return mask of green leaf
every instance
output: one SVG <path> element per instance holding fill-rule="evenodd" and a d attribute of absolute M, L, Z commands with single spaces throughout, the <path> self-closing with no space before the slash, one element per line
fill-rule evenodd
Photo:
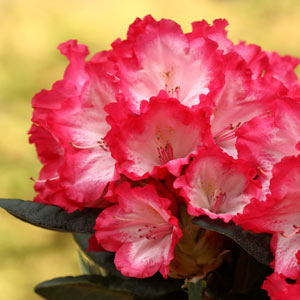
<path fill-rule="evenodd" d="M 90 276 L 66 277 L 57 278 L 47 281 L 41 283 L 35 287 L 35 292 L 46 299 L 51 300 L 91 300 L 95 299 L 100 300 L 132 300 L 134 296 L 123 288 L 121 280 L 117 278 L 113 278 L 109 279 L 105 277 L 102 277 L 94 275 Z"/>
<path fill-rule="evenodd" d="M 225 223 L 220 219 L 211 219 L 207 216 L 201 216 L 193 219 L 193 223 L 203 228 L 209 229 L 225 235 L 233 240 L 242 248 L 259 262 L 267 266 L 269 266 L 273 258 L 270 248 L 270 243 L 271 235 L 263 233 L 261 234 L 256 234 L 249 231 L 247 232 L 243 230 L 240 226 L 236 226 L 231 220 L 229 223 Z"/>
<path fill-rule="evenodd" d="M 188 298 L 187 293 L 183 291 L 179 291 L 177 292 L 176 292 L 164 295 L 164 296 L 152 298 L 149 297 L 145 298 L 147 297 L 134 296 L 133 300 L 167 300 L 187 300 Z"/>
<path fill-rule="evenodd" d="M 204 300 L 204 290 L 206 287 L 206 282 L 203 280 L 199 280 L 196 282 L 187 282 L 188 294 L 188 299 L 191 300 Z"/>
<path fill-rule="evenodd" d="M 13 216 L 36 226 L 48 229 L 65 232 L 69 232 L 92 233 L 96 219 L 101 210 L 88 208 L 81 211 L 76 211 L 69 214 L 63 209 L 57 206 L 44 204 L 42 203 L 17 199 L 0 199 L 0 207 L 4 209 Z"/>
<path fill-rule="evenodd" d="M 108 275 L 108 277 L 112 276 L 117 277 L 121 279 L 126 289 L 136 295 L 142 297 L 157 298 L 173 292 L 180 291 L 183 281 L 169 278 L 165 280 L 160 274 L 156 274 L 149 278 L 140 279 L 136 278 L 127 277 L 123 276 L 120 272 L 116 270 L 114 263 L 114 254 L 106 251 L 100 252 L 87 251 L 88 245 L 88 241 L 91 236 L 90 234 L 83 234 L 75 233 L 74 238 L 80 247 L 82 251 L 97 264 L 105 269 Z"/>
<path fill-rule="evenodd" d="M 129 300 L 138 299 L 142 300 L 157 299 L 165 300 L 184 299 L 183 294 L 180 290 L 179 294 L 173 293 L 169 295 L 161 295 L 157 294 L 150 296 L 148 292 L 151 288 L 155 288 L 155 285 L 149 285 L 146 289 L 143 294 L 141 291 L 140 295 L 134 295 L 130 289 L 127 281 L 117 277 L 103 277 L 95 275 L 83 275 L 85 276 L 72 277 L 70 276 L 57 278 L 47 281 L 41 283 L 35 287 L 35 292 L 46 299 L 51 300 L 90 300 L 97 299 L 101 300 L 104 299 Z"/>
<path fill-rule="evenodd" d="M 89 243 L 89 239 L 92 235 L 93 234 L 75 233 L 74 232 L 73 236 L 76 242 L 79 246 L 82 251 L 93 261 L 98 265 L 102 267 L 106 270 L 109 275 L 118 276 L 122 276 L 120 272 L 116 270 L 114 263 L 114 253 L 105 251 L 99 252 L 87 251 Z"/>
<path fill-rule="evenodd" d="M 98 265 L 93 262 L 90 261 L 84 257 L 83 256 L 81 253 L 81 251 L 78 251 L 79 261 L 81 271 L 83 275 L 99 275 L 103 277 L 106 277 L 107 275 L 107 271 L 106 273 L 105 269 Z"/>
<path fill-rule="evenodd" d="M 273 270 L 262 264 L 261 264 L 250 255 L 243 250 L 241 250 L 236 260 L 236 265 L 233 285 L 232 290 L 233 293 L 240 294 L 252 295 L 254 293 L 253 299 L 262 299 L 258 296 L 257 291 L 260 293 L 263 282 L 267 276 L 271 275 Z M 265 292 L 265 290 L 263 294 L 267 292 Z"/>

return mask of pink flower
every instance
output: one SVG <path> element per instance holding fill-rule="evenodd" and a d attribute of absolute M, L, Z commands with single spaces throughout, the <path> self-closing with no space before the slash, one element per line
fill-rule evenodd
<path fill-rule="evenodd" d="M 114 59 L 117 62 L 118 70 L 115 74 L 120 80 L 120 98 L 127 103 L 134 113 L 139 111 L 141 101 L 157 95 L 161 90 L 165 90 L 171 97 L 175 97 L 183 104 L 190 107 L 199 104 L 200 99 L 200 95 L 205 95 L 219 86 L 222 79 L 221 74 L 220 56 L 217 50 L 217 44 L 211 40 L 207 39 L 207 36 L 197 32 L 189 36 L 183 33 L 179 25 L 173 21 L 164 19 L 158 21 L 154 20 L 152 16 L 148 15 L 142 20 L 138 18 L 129 28 L 126 41 L 117 40 L 112 44 L 114 52 Z"/>
<path fill-rule="evenodd" d="M 289 95 L 296 95 L 298 91 L 298 97 L 299 95 L 299 82 L 295 69 L 299 63 L 299 59 L 294 57 L 289 56 L 285 56 L 281 57 L 278 53 L 274 52 L 263 51 L 259 46 L 252 44 L 246 45 L 243 41 L 234 47 L 234 50 L 245 59 L 252 72 L 252 78 L 256 78 L 263 77 L 267 80 L 272 78 L 277 80 L 290 90 L 288 90 Z"/>
<path fill-rule="evenodd" d="M 268 291 L 268 294 L 271 300 L 298 300 L 300 296 L 300 271 L 296 282 L 294 283 L 288 283 L 283 275 L 276 273 L 274 273 L 270 276 L 266 278 L 266 280 L 263 285 L 262 288 Z M 300 251 L 299 251 L 296 256 L 298 261 L 298 264 L 300 264 Z"/>
<path fill-rule="evenodd" d="M 114 100 L 115 88 L 106 72 L 111 65 L 106 61 L 99 62 L 95 59 L 87 64 L 84 59 L 88 52 L 87 48 L 83 45 L 79 45 L 74 41 L 70 41 L 58 46 L 62 53 L 68 57 L 70 64 L 65 73 L 64 79 L 55 83 L 50 91 L 43 90 L 33 98 L 34 111 L 32 121 L 37 124 L 39 129 L 35 129 L 36 125 L 32 127 L 30 141 L 36 144 L 37 151 L 43 153 L 42 163 L 53 168 L 51 172 L 42 172 L 39 179 L 36 183 L 36 188 L 39 193 L 35 201 L 44 201 L 61 206 L 67 210 L 72 211 L 77 208 L 101 206 L 103 201 L 102 196 L 107 185 L 119 177 L 114 168 L 115 163 L 103 139 L 109 129 L 109 125 L 105 122 L 106 114 L 103 107 Z M 60 152 L 55 156 L 59 156 L 57 164 L 47 161 L 53 151 Z M 47 150 L 49 142 L 55 148 Z M 43 189 L 49 192 L 45 198 Z M 59 200 L 56 196 L 59 189 Z"/>
<path fill-rule="evenodd" d="M 277 98 L 279 93 L 286 92 L 279 81 L 276 80 L 265 82 L 262 78 L 254 79 L 248 65 L 236 52 L 225 55 L 222 70 L 224 74 L 224 86 L 214 93 L 208 94 L 206 98 L 202 98 L 202 107 L 206 104 L 211 110 L 211 130 L 215 140 L 216 144 L 220 146 L 224 151 L 235 158 L 237 157 L 237 150 L 235 146 L 237 132 L 242 125 L 255 117 L 263 114 L 274 106 L 274 102 Z"/>
<path fill-rule="evenodd" d="M 150 175 L 157 177 L 164 177 L 162 171 L 166 168 L 171 173 L 176 176 L 180 175 L 181 166 L 188 164 L 190 155 L 196 153 L 199 147 L 213 143 L 209 129 L 208 120 L 205 116 L 205 112 L 199 110 L 193 111 L 179 103 L 176 99 L 168 97 L 167 93 L 161 92 L 158 97 L 153 97 L 147 102 L 142 102 L 141 114 L 136 114 L 130 113 L 121 118 L 113 120 L 114 114 L 120 115 L 120 106 L 116 105 L 110 107 L 110 112 L 112 116 L 111 124 L 112 128 L 106 137 L 106 141 L 110 148 L 113 156 L 117 161 L 117 169 L 131 179 L 136 180 L 146 178 Z"/>
<path fill-rule="evenodd" d="M 220 50 L 225 54 L 232 51 L 234 46 L 232 42 L 232 41 L 227 38 L 227 32 L 225 29 L 228 24 L 228 22 L 224 19 L 217 19 L 213 21 L 213 25 L 209 25 L 205 20 L 193 22 L 192 25 L 192 31 L 191 33 L 187 33 L 186 35 L 190 41 L 192 41 L 201 37 L 210 39 L 211 40 L 217 43 L 218 47 L 218 50 Z"/>
<path fill-rule="evenodd" d="M 271 248 L 275 258 L 271 265 L 274 267 L 275 272 L 289 278 L 296 279 L 300 273 L 300 269 L 297 263 L 296 255 L 300 248 L 300 203 L 299 199 L 300 195 L 300 156 L 295 157 L 286 157 L 280 162 L 273 167 L 273 176 L 270 183 L 270 190 L 271 194 L 267 196 L 266 201 L 261 201 L 254 199 L 250 204 L 246 206 L 242 214 L 238 215 L 237 222 L 246 230 L 251 230 L 255 232 L 265 232 L 272 233 Z"/>
<path fill-rule="evenodd" d="M 148 185 L 141 187 L 131 188 L 129 183 L 123 183 L 114 191 L 118 198 L 118 204 L 105 209 L 99 216 L 95 226 L 96 238 L 105 250 L 116 252 L 115 263 L 117 268 L 123 275 L 128 276 L 142 278 L 149 277 L 153 275 L 158 271 L 166 278 L 169 272 L 168 266 L 173 258 L 174 247 L 180 238 L 182 233 L 177 220 L 168 209 L 171 203 L 169 199 L 159 197 L 153 185 Z"/>
<path fill-rule="evenodd" d="M 245 205 L 247 205 L 253 197 L 257 197 L 260 192 L 260 187 L 253 179 L 255 175 L 255 171 L 250 169 L 243 161 L 233 159 L 229 156 L 221 152 L 214 149 L 200 151 L 193 160 L 185 172 L 185 174 L 177 179 L 174 184 L 174 188 L 181 188 L 181 195 L 186 199 L 188 214 L 197 216 L 205 214 L 213 219 L 220 218 L 228 223 L 238 212 L 242 212 Z"/>
<path fill-rule="evenodd" d="M 268 291 L 268 296 L 269 296 L 271 300 L 299 300 L 300 294 L 300 283 L 299 278 L 297 282 L 298 283 L 293 284 L 291 283 L 287 283 L 284 276 L 277 273 L 273 273 L 271 276 L 267 277 L 267 278 L 262 287 L 262 289 L 264 289 Z"/>
<path fill-rule="evenodd" d="M 184 33 L 176 22 L 164 19 L 157 21 L 147 15 L 144 19 L 138 19 L 130 26 L 125 40 L 116 40 L 109 51 L 99 52 L 87 62 L 88 48 L 72 40 L 59 46 L 60 52 L 68 58 L 69 64 L 62 80 L 56 82 L 50 91 L 43 90 L 33 98 L 33 124 L 30 130 L 30 142 L 34 144 L 43 167 L 35 184 L 37 194 L 35 201 L 57 205 L 70 212 L 87 207 L 100 207 L 105 208 L 96 220 L 95 235 L 90 242 L 90 248 L 115 252 L 115 266 L 126 276 L 145 278 L 159 272 L 166 278 L 176 245 L 182 234 L 177 217 L 182 210 L 193 216 L 206 215 L 213 219 L 220 218 L 226 222 L 232 220 L 247 230 L 272 233 L 271 249 L 275 258 L 272 264 L 275 272 L 263 284 L 273 299 L 291 298 L 299 292 L 300 270 L 296 255 L 300 256 L 300 154 L 300 85 L 294 70 L 300 60 L 261 50 L 258 46 L 241 43 L 235 46 L 227 37 L 227 20 L 216 20 L 211 26 L 205 21 L 192 23 L 192 32 Z M 285 282 L 284 277 L 298 280 L 294 285 Z"/>
<path fill-rule="evenodd" d="M 300 102 L 295 99 L 285 98 L 283 99 L 279 99 L 274 103 L 274 107 L 261 115 L 244 124 L 236 133 L 237 137 L 236 147 L 238 151 L 238 157 L 247 161 L 252 167 L 257 168 L 260 172 L 258 180 L 262 181 L 263 187 L 263 200 L 268 192 L 273 166 L 283 158 L 286 156 L 297 155 L 299 152 L 299 148 L 298 144 L 300 141 L 299 131 L 300 133 L 300 120 L 299 116 L 300 112 Z"/>

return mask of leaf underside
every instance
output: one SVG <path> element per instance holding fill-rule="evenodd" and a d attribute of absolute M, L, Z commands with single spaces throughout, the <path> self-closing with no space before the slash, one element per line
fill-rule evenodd
<path fill-rule="evenodd" d="M 270 266 L 270 262 L 274 259 L 270 249 L 270 245 L 271 235 L 266 233 L 256 234 L 249 231 L 248 232 L 244 231 L 241 227 L 236 225 L 231 221 L 228 223 L 223 222 L 221 219 L 211 219 L 207 216 L 201 216 L 193 219 L 193 223 L 203 228 L 215 231 L 224 235 L 228 237 L 234 241 L 250 255 L 255 258 L 259 262 L 263 264 L 263 265 Z"/>
<path fill-rule="evenodd" d="M 106 251 L 100 252 L 87 251 L 88 245 L 88 241 L 91 236 L 90 234 L 75 233 L 74 236 L 75 241 L 77 242 L 83 252 L 91 259 L 97 264 L 102 267 L 107 271 L 108 276 L 117 277 L 121 279 L 125 288 L 129 291 L 138 296 L 143 297 L 147 297 L 152 298 L 161 297 L 165 295 L 173 292 L 180 291 L 183 281 L 169 278 L 165 279 L 158 273 L 153 276 L 149 278 L 140 279 L 136 278 L 128 277 L 123 276 L 115 267 L 114 262 L 114 254 Z"/>
<path fill-rule="evenodd" d="M 0 207 L 4 209 L 13 216 L 33 225 L 47 229 L 64 232 L 92 233 L 98 214 L 102 211 L 99 209 L 86 208 L 81 211 L 76 211 L 72 213 L 68 213 L 63 209 L 57 206 L 45 204 L 37 202 L 20 200 L 21 199 L 0 199 Z"/>

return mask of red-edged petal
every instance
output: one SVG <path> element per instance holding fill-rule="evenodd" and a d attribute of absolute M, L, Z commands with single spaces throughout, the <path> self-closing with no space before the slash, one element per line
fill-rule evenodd
<path fill-rule="evenodd" d="M 277 273 L 273 273 L 273 274 L 266 278 L 262 287 L 264 290 L 268 291 L 268 296 L 269 296 L 271 300 L 299 300 L 300 294 L 300 285 L 299 283 L 295 284 L 287 283 L 284 276 Z"/>
<path fill-rule="evenodd" d="M 264 195 L 268 192 L 270 176 L 272 171 L 273 165 L 281 160 L 283 157 L 298 154 L 297 144 L 300 139 L 300 120 L 299 116 L 300 110 L 300 104 L 296 100 L 290 99 L 277 100 L 275 108 L 269 111 L 264 115 L 257 117 L 246 123 L 238 130 L 236 134 L 237 136 L 236 147 L 238 151 L 238 157 L 248 161 L 252 167 L 257 168 L 262 171 L 260 177 L 264 187 Z"/>
<path fill-rule="evenodd" d="M 104 201 L 101 197 L 108 183 L 118 179 L 114 166 L 114 161 L 103 139 L 110 127 L 105 120 L 107 114 L 104 110 L 104 106 L 115 100 L 115 87 L 110 78 L 106 73 L 106 69 L 111 65 L 105 58 L 108 54 L 102 54 L 102 62 L 97 61 L 86 63 L 85 58 L 88 53 L 86 46 L 80 45 L 75 41 L 69 41 L 59 46 L 62 53 L 67 56 L 70 62 L 64 75 L 64 79 L 55 83 L 50 91 L 43 90 L 34 97 L 32 102 L 34 107 L 33 122 L 43 127 L 55 140 L 62 152 L 61 164 L 56 168 L 58 184 L 56 188 L 65 195 L 59 198 L 63 202 L 59 205 L 70 210 L 87 206 L 95 206 Z M 39 186 L 40 195 L 36 198 L 43 202 L 42 186 Z M 51 202 L 51 194 L 47 193 L 47 201 Z M 73 207 L 68 209 L 70 200 Z M 47 144 L 44 138 L 41 142 Z M 48 177 L 40 179 L 52 179 Z M 52 149 L 46 150 L 51 153 Z M 64 198 L 66 198 L 64 206 Z"/>
<path fill-rule="evenodd" d="M 207 97 L 208 106 L 212 107 L 213 111 L 211 118 L 211 123 L 212 133 L 217 144 L 227 153 L 236 158 L 237 154 L 235 146 L 236 136 L 236 132 L 241 125 L 254 117 L 262 114 L 272 107 L 278 93 L 282 86 L 276 81 L 266 83 L 262 80 L 253 80 L 251 76 L 251 72 L 247 64 L 235 53 L 229 53 L 224 58 L 224 63 L 223 70 L 225 77 L 225 81 L 224 85 L 219 92 L 210 94 Z"/>
<path fill-rule="evenodd" d="M 97 219 L 95 227 L 96 237 L 99 243 L 107 250 L 116 252 L 115 261 L 116 267 L 126 276 L 142 278 L 149 277 L 158 271 L 165 277 L 169 274 L 168 266 L 173 257 L 174 248 L 182 233 L 178 225 L 178 220 L 172 216 L 168 208 L 170 205 L 170 199 L 159 197 L 153 185 L 148 185 L 131 189 L 129 183 L 122 183 L 117 188 L 115 192 L 118 197 L 118 204 L 104 210 Z"/>
<path fill-rule="evenodd" d="M 210 135 L 209 126 L 205 117 L 205 113 L 201 110 L 193 111 L 179 103 L 177 99 L 168 98 L 166 94 L 161 93 L 158 97 L 151 98 L 149 103 L 145 102 L 142 113 L 138 115 L 134 114 L 130 114 L 126 119 L 117 121 L 112 125 L 112 129 L 106 138 L 107 143 L 110 147 L 114 158 L 118 161 L 118 170 L 134 180 L 148 177 L 149 175 L 158 176 L 159 172 L 162 168 L 167 168 L 169 172 L 178 177 L 182 165 L 187 164 L 190 155 L 197 152 L 198 147 L 212 143 L 212 139 Z"/>
<path fill-rule="evenodd" d="M 270 187 L 271 195 L 268 195 L 265 201 L 253 200 L 250 204 L 246 206 L 242 214 L 238 216 L 237 221 L 245 230 L 251 230 L 255 232 L 268 232 L 274 234 L 271 243 L 271 248 L 275 258 L 273 264 L 275 272 L 282 273 L 284 276 L 296 279 L 300 271 L 297 262 L 296 255 L 300 248 L 300 221 L 299 217 L 300 213 L 300 204 L 299 200 L 300 196 L 300 156 L 296 157 L 287 157 L 273 167 L 273 176 L 271 180 Z"/>
<path fill-rule="evenodd" d="M 195 157 L 183 176 L 179 177 L 174 184 L 174 188 L 181 188 L 181 193 L 187 201 L 189 215 L 207 215 L 213 219 L 220 218 L 228 223 L 237 213 L 242 212 L 244 207 L 250 202 L 251 198 L 259 196 L 260 188 L 253 179 L 254 175 L 252 171 L 243 161 L 235 160 L 224 153 L 210 149 L 206 151 L 202 151 Z"/>
<path fill-rule="evenodd" d="M 164 19 L 156 21 L 150 16 L 146 16 L 143 20 L 137 19 L 129 28 L 127 40 L 123 41 L 117 40 L 113 45 L 115 55 L 115 59 L 118 63 L 119 69 L 117 75 L 120 80 L 121 90 L 131 109 L 135 112 L 139 111 L 141 101 L 157 95 L 161 90 L 165 90 L 170 96 L 178 98 L 182 104 L 190 107 L 199 104 L 199 95 L 205 95 L 218 84 L 216 82 L 221 81 L 220 68 L 220 59 L 217 51 L 217 44 L 210 40 L 201 37 L 189 40 L 183 33 L 179 25 L 173 21 Z"/>
<path fill-rule="evenodd" d="M 228 22 L 224 19 L 216 19 L 211 26 L 204 20 L 195 22 L 192 23 L 192 31 L 191 33 L 187 33 L 186 35 L 190 41 L 200 38 L 208 38 L 214 41 L 218 44 L 218 49 L 222 50 L 224 54 L 226 54 L 231 51 L 232 51 L 234 46 L 232 42 L 227 37 L 227 31 L 224 29 L 228 26 Z"/>

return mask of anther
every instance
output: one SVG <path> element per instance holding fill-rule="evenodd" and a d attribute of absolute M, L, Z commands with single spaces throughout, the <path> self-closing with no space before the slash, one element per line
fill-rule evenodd
<path fill-rule="evenodd" d="M 287 235 L 283 232 L 279 233 L 285 238 L 289 238 L 292 237 L 297 234 L 300 233 L 300 226 L 293 225 L 293 226 L 296 230 L 290 234 L 288 235 Z"/>
<path fill-rule="evenodd" d="M 58 176 L 51 178 L 42 180 L 38 180 L 32 177 L 28 178 L 31 180 L 37 183 L 45 183 L 45 182 L 59 179 L 59 176 Z"/>
<path fill-rule="evenodd" d="M 259 166 L 257 167 L 258 171 L 259 171 L 263 174 L 268 177 L 272 177 L 272 173 L 267 171 L 265 171 Z"/>

